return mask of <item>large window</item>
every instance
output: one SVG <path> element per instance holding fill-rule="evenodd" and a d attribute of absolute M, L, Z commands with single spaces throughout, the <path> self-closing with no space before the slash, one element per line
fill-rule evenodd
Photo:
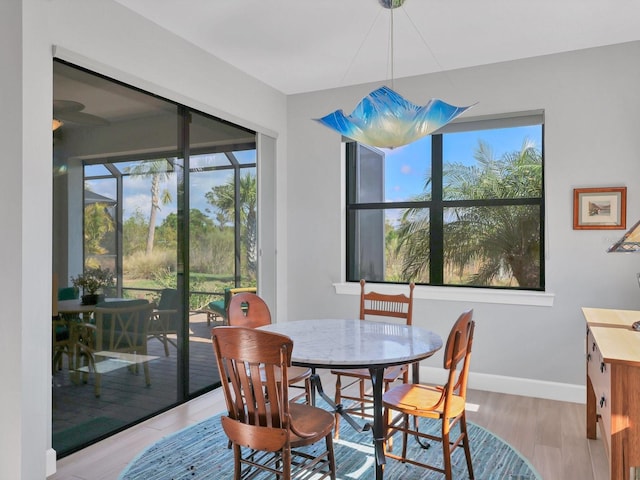
<path fill-rule="evenodd" d="M 398 149 L 380 150 L 354 143 L 347 143 L 347 281 L 357 281 L 361 278 L 376 282 L 414 282 L 421 284 L 444 286 L 467 286 L 544 290 L 544 251 L 543 130 L 542 113 L 528 113 L 507 118 L 468 121 L 449 125 L 438 133 Z"/>

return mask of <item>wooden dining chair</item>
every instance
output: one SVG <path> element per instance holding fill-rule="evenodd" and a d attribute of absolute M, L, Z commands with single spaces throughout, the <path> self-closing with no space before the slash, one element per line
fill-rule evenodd
<path fill-rule="evenodd" d="M 336 479 L 332 434 L 334 419 L 332 414 L 324 410 L 307 404 L 290 402 L 288 396 L 288 379 L 293 343 L 289 337 L 248 327 L 222 326 L 212 328 L 212 341 L 220 378 L 230 380 L 222 383 L 228 414 L 221 418 L 222 426 L 234 449 L 234 479 L 253 478 L 259 469 L 274 474 L 278 478 L 288 480 L 301 469 L 306 470 L 304 478 Z M 324 439 L 326 448 L 298 450 L 302 447 L 313 445 Z"/>
<path fill-rule="evenodd" d="M 256 328 L 272 323 L 270 311 L 265 301 L 255 293 L 247 292 L 242 292 L 232 296 L 228 305 L 227 316 L 228 325 Z M 311 381 L 312 369 L 305 367 L 293 366 L 289 368 L 289 385 L 294 388 L 302 388 L 305 392 L 290 399 L 292 401 L 297 401 L 304 397 L 307 404 L 311 402 Z"/>
<path fill-rule="evenodd" d="M 335 404 L 340 406 L 345 400 L 350 403 L 343 406 L 343 411 L 347 411 L 350 415 L 354 415 L 372 420 L 373 416 L 369 411 L 373 406 L 373 398 L 370 392 L 371 377 L 368 369 L 334 369 L 330 372 L 336 376 L 335 399 Z M 361 287 L 359 319 L 363 320 L 373 317 L 385 317 L 389 319 L 403 319 L 406 325 L 412 325 L 414 283 L 409 283 L 409 295 L 401 294 L 383 294 L 372 291 L 368 292 L 365 291 L 366 282 L 363 278 L 360 282 Z M 384 377 L 384 391 L 388 390 L 392 383 L 401 378 L 405 384 L 409 381 L 408 365 L 401 365 L 387 368 Z M 339 439 L 340 423 L 340 414 L 336 413 L 336 420 L 335 439 Z M 347 389 L 357 384 L 359 389 L 355 393 L 347 392 Z M 343 378 L 348 379 L 348 383 L 343 386 Z"/>
<path fill-rule="evenodd" d="M 451 456 L 457 447 L 463 447 L 465 454 L 469 478 L 474 479 L 467 429 L 465 410 L 467 383 L 475 324 L 472 319 L 473 311 L 469 310 L 461 314 L 451 329 L 445 348 L 443 366 L 448 372 L 447 382 L 443 385 L 404 384 L 395 386 L 383 394 L 383 406 L 388 412 L 386 418 L 394 417 L 387 425 L 385 437 L 389 439 L 395 432 L 401 432 L 403 441 L 402 452 L 398 455 L 387 451 L 386 456 L 398 460 L 445 474 L 447 480 L 452 480 L 452 471 Z M 414 436 L 419 443 L 423 439 L 441 442 L 444 459 L 444 467 L 427 464 L 416 458 L 407 458 L 407 444 L 409 435 Z M 428 418 L 440 421 L 440 434 L 429 434 L 419 430 L 418 418 Z M 450 431 L 457 423 L 459 427 L 459 434 L 452 440 Z M 415 421 L 409 422 L 411 416 Z"/>

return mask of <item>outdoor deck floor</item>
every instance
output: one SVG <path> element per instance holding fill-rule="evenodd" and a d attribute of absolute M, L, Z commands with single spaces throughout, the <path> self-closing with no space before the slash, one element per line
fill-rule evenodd
<path fill-rule="evenodd" d="M 65 359 L 62 370 L 56 371 L 52 378 L 52 424 L 53 448 L 63 456 L 76 450 L 87 442 L 92 442 L 175 405 L 177 401 L 178 371 L 176 346 L 169 344 L 169 356 L 165 356 L 164 347 L 160 340 L 152 339 L 148 342 L 148 355 L 156 357 L 148 363 L 151 385 L 146 387 L 144 371 L 141 364 L 136 371 L 128 367 L 118 368 L 101 375 L 101 396 L 95 397 L 95 373 L 90 373 L 83 378 L 69 370 Z M 211 328 L 216 325 L 207 326 L 207 314 L 199 313 L 190 315 L 189 368 L 190 394 L 217 385 L 219 380 L 210 338 Z"/>

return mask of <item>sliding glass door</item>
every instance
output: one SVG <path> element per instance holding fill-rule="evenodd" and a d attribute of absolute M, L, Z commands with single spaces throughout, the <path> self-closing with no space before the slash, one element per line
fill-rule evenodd
<path fill-rule="evenodd" d="M 256 285 L 257 217 L 256 184 L 257 166 L 255 133 L 63 62 L 54 61 L 53 253 L 52 272 L 57 281 L 52 326 L 53 447 L 61 457 L 219 385 L 210 341 L 211 317 L 207 312 L 209 303 L 224 298 L 225 288 Z M 81 289 L 75 289 L 71 279 L 96 267 L 109 270 L 115 281 L 99 291 L 103 296 L 97 305 L 81 305 Z M 136 323 L 143 326 L 132 332 Z"/>

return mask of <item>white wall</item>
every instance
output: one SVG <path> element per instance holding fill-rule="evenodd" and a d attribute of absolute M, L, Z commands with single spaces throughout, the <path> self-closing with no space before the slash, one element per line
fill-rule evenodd
<path fill-rule="evenodd" d="M 415 103 L 424 103 L 433 96 L 460 106 L 480 102 L 464 117 L 541 109 L 545 110 L 546 247 L 546 290 L 556 296 L 552 307 L 491 304 L 469 301 L 416 300 L 414 322 L 446 335 L 461 310 L 473 307 L 477 323 L 471 383 L 486 388 L 552 396 L 557 389 L 564 398 L 583 399 L 585 376 L 584 343 L 585 325 L 580 306 L 640 309 L 640 291 L 634 275 L 640 271 L 640 256 L 605 253 L 606 248 L 622 235 L 625 231 L 573 231 L 572 226 L 572 197 L 573 187 L 628 186 L 628 226 L 640 218 L 640 142 L 638 112 L 640 96 L 640 42 L 517 61 L 395 81 L 395 89 Z M 341 107 L 348 115 L 360 99 L 380 84 L 289 96 L 288 102 L 287 218 L 289 298 L 288 319 L 357 315 L 357 296 L 337 295 L 332 284 L 342 282 L 344 268 L 341 252 L 344 241 L 343 205 L 341 198 L 340 136 L 312 120 Z M 422 364 L 428 367 L 440 366 L 443 357 L 437 355 Z M 514 381 L 516 376 L 527 380 Z"/>
<path fill-rule="evenodd" d="M 0 137 L 3 147 L 2 173 L 0 183 L 5 208 L 0 209 L 2 232 L 2 274 L 0 278 L 0 299 L 5 333 L 0 340 L 0 373 L 3 403 L 0 412 L 0 479 L 41 480 L 50 472 L 55 460 L 51 447 L 51 368 L 50 361 L 51 263 L 52 228 L 51 224 L 52 176 L 51 108 L 52 100 L 52 45 L 58 46 L 57 53 L 61 58 L 152 92 L 277 138 L 278 163 L 286 159 L 286 100 L 285 96 L 163 30 L 110 0 L 16 0 L 0 2 L 0 59 L 3 65 L 0 80 Z M 277 195 L 276 203 L 281 204 L 285 198 Z"/>
<path fill-rule="evenodd" d="M 3 273 L 0 277 L 0 295 L 6 306 L 2 311 L 2 322 L 8 334 L 0 336 L 0 350 L 2 357 L 0 364 L 0 378 L 3 384 L 2 390 L 4 413 L 0 413 L 1 424 L 11 435 L 0 434 L 0 452 L 7 452 L 10 456 L 20 449 L 23 433 L 22 414 L 22 373 L 14 368 L 22 354 L 23 348 L 24 329 L 19 321 L 22 310 L 21 302 L 11 301 L 19 297 L 22 274 L 20 260 L 22 233 L 20 227 L 22 203 L 21 179 L 22 135 L 23 114 L 21 110 L 22 84 L 22 59 L 20 54 L 22 45 L 21 13 L 19 4 L 15 2 L 2 2 L 0 6 L 0 60 L 3 66 L 0 94 L 0 141 L 3 146 L 3 161 L 0 185 L 3 201 L 12 200 L 12 208 L 1 208 L 0 213 L 0 222 L 2 226 L 2 261 Z M 21 467 L 19 460 L 6 463 L 4 458 L 0 458 L 0 478 L 17 478 Z M 5 326 L 12 326 L 11 331 Z"/>

